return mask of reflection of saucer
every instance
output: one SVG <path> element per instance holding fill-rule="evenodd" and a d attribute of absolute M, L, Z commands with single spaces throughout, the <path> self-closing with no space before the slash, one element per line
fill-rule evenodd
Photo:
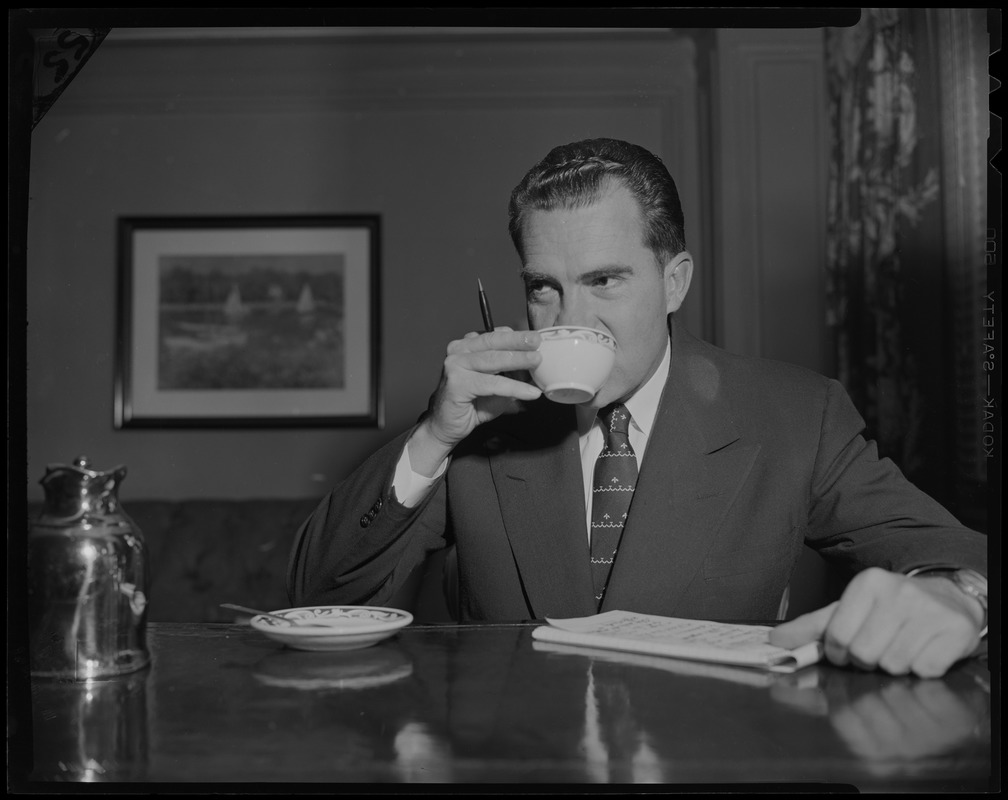
<path fill-rule="evenodd" d="M 329 653 L 286 650 L 276 651 L 257 664 L 253 673 L 260 682 L 270 686 L 306 690 L 333 689 L 357 690 L 387 684 L 409 676 L 413 670 L 412 661 L 398 648 L 379 645 L 365 649 Z"/>

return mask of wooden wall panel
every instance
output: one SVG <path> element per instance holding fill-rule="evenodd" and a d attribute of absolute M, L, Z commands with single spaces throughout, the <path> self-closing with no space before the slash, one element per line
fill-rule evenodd
<path fill-rule="evenodd" d="M 826 103 L 821 30 L 721 30 L 717 35 L 715 78 L 715 182 L 718 201 L 714 213 L 716 329 L 721 344 L 731 351 L 789 361 L 821 371 L 826 370 L 824 303 L 825 224 L 827 156 Z"/>

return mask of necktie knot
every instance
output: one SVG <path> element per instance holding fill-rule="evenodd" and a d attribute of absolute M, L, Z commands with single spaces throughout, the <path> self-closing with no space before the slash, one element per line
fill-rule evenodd
<path fill-rule="evenodd" d="M 614 403 L 600 410 L 599 416 L 603 424 L 606 442 L 610 443 L 618 436 L 618 441 L 624 441 L 628 435 L 631 416 L 624 404 Z"/>

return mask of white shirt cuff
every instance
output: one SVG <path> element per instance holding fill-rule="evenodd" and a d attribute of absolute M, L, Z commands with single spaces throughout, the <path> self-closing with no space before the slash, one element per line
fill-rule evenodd
<path fill-rule="evenodd" d="M 447 468 L 448 458 L 442 461 L 435 473 L 431 478 L 415 472 L 412 468 L 408 451 L 408 445 L 405 445 L 396 467 L 392 484 L 396 497 L 402 505 L 408 508 L 415 507 L 427 494 L 433 485 Z"/>

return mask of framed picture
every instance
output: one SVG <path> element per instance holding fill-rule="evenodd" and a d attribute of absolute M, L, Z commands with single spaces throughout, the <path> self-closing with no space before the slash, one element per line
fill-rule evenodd
<path fill-rule="evenodd" d="M 380 377 L 379 218 L 373 214 L 356 216 L 120 218 L 118 225 L 119 271 L 118 361 L 115 388 L 115 427 L 262 427 L 383 426 Z"/>

